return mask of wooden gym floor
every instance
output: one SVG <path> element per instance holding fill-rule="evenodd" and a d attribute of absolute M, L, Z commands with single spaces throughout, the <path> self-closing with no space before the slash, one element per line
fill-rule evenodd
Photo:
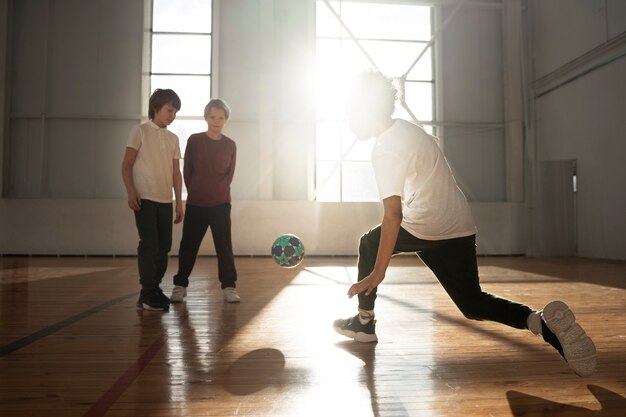
<path fill-rule="evenodd" d="M 339 416 L 343 417 L 416 416 L 626 416 L 626 262 L 573 259 L 532 259 L 521 257 L 479 257 L 481 280 L 484 290 L 540 308 L 552 299 L 566 300 L 598 348 L 598 370 L 589 378 L 576 377 L 553 349 L 532 334 L 494 323 L 469 321 L 458 312 L 430 271 L 413 255 L 394 258 L 377 302 L 378 344 L 361 344 L 347 340 L 332 331 L 333 319 L 354 315 L 357 302 L 344 296 L 356 273 L 355 258 L 307 258 L 297 269 L 281 269 L 268 258 L 237 258 L 241 304 L 227 304 L 222 300 L 216 276 L 216 258 L 202 257 L 196 264 L 187 300 L 164 313 L 135 310 L 138 289 L 135 258 L 0 257 L 0 413 L 1 417 L 242 416 Z M 173 257 L 163 285 L 166 295 L 171 292 L 171 277 L 178 263 Z"/>

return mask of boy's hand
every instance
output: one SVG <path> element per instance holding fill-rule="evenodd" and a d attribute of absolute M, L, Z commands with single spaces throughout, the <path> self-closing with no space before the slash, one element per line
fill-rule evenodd
<path fill-rule="evenodd" d="M 141 208 L 141 199 L 138 193 L 134 192 L 128 194 L 128 204 L 130 208 L 134 211 L 139 211 Z"/>
<path fill-rule="evenodd" d="M 350 287 L 347 294 L 349 298 L 352 298 L 353 296 L 365 291 L 365 295 L 367 296 L 381 283 L 384 278 L 384 276 L 379 277 L 372 273 L 369 276 L 354 284 Z"/>
<path fill-rule="evenodd" d="M 174 223 L 176 224 L 180 223 L 183 219 L 184 215 L 183 209 L 181 204 L 177 203 L 176 202 L 175 209 L 175 216 Z"/>

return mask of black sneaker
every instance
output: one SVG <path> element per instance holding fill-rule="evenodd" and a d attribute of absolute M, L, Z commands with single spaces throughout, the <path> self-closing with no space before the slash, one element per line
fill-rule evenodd
<path fill-rule="evenodd" d="M 158 290 L 154 289 L 150 290 L 146 290 L 142 289 L 138 298 L 136 306 L 138 310 L 169 311 L 169 299 L 166 303 L 160 295 Z"/>
<path fill-rule="evenodd" d="M 342 335 L 353 339 L 359 342 L 377 342 L 377 337 L 375 333 L 375 324 L 376 320 L 372 319 L 365 325 L 361 324 L 358 314 L 353 317 L 346 319 L 338 319 L 333 323 L 333 327 L 336 332 Z"/>
<path fill-rule="evenodd" d="M 597 356 L 595 345 L 582 328 L 576 321 L 573 313 L 565 303 L 561 301 L 552 301 L 544 307 L 542 314 L 542 331 L 544 340 L 553 346 L 563 357 L 574 372 L 580 376 L 589 376 L 595 371 Z"/>
<path fill-rule="evenodd" d="M 168 306 L 169 306 L 171 302 L 170 300 L 164 293 L 160 287 L 159 286 L 156 290 L 158 293 L 158 297 L 162 302 L 162 303 L 167 305 Z"/>

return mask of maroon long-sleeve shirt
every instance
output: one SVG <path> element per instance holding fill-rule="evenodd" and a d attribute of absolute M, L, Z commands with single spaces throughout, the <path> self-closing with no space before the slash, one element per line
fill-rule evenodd
<path fill-rule="evenodd" d="M 183 175 L 188 194 L 187 204 L 196 206 L 209 207 L 231 202 L 230 187 L 234 174 L 236 162 L 236 145 L 233 140 L 224 135 L 218 140 L 211 139 L 205 132 L 193 134 L 189 137 L 185 151 Z"/>

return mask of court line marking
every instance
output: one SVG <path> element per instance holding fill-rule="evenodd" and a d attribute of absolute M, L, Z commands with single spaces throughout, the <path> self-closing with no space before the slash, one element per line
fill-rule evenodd
<path fill-rule="evenodd" d="M 162 334 L 118 379 L 86 412 L 82 417 L 100 417 L 105 415 L 109 410 L 125 392 L 146 367 L 158 353 L 167 341 L 167 336 Z"/>
<path fill-rule="evenodd" d="M 150 363 L 168 341 L 167 332 L 159 336 L 144 352 L 118 379 L 86 412 L 82 417 L 103 417 L 117 401 L 127 390 L 141 373 Z M 179 316 L 179 325 L 185 322 L 189 318 L 189 313 Z"/>
<path fill-rule="evenodd" d="M 27 336 L 21 338 L 10 343 L 0 346 L 0 357 L 5 356 L 25 347 L 55 333 L 79 321 L 95 314 L 111 306 L 136 295 L 136 292 L 131 293 L 111 300 L 61 321 L 46 327 Z"/>

